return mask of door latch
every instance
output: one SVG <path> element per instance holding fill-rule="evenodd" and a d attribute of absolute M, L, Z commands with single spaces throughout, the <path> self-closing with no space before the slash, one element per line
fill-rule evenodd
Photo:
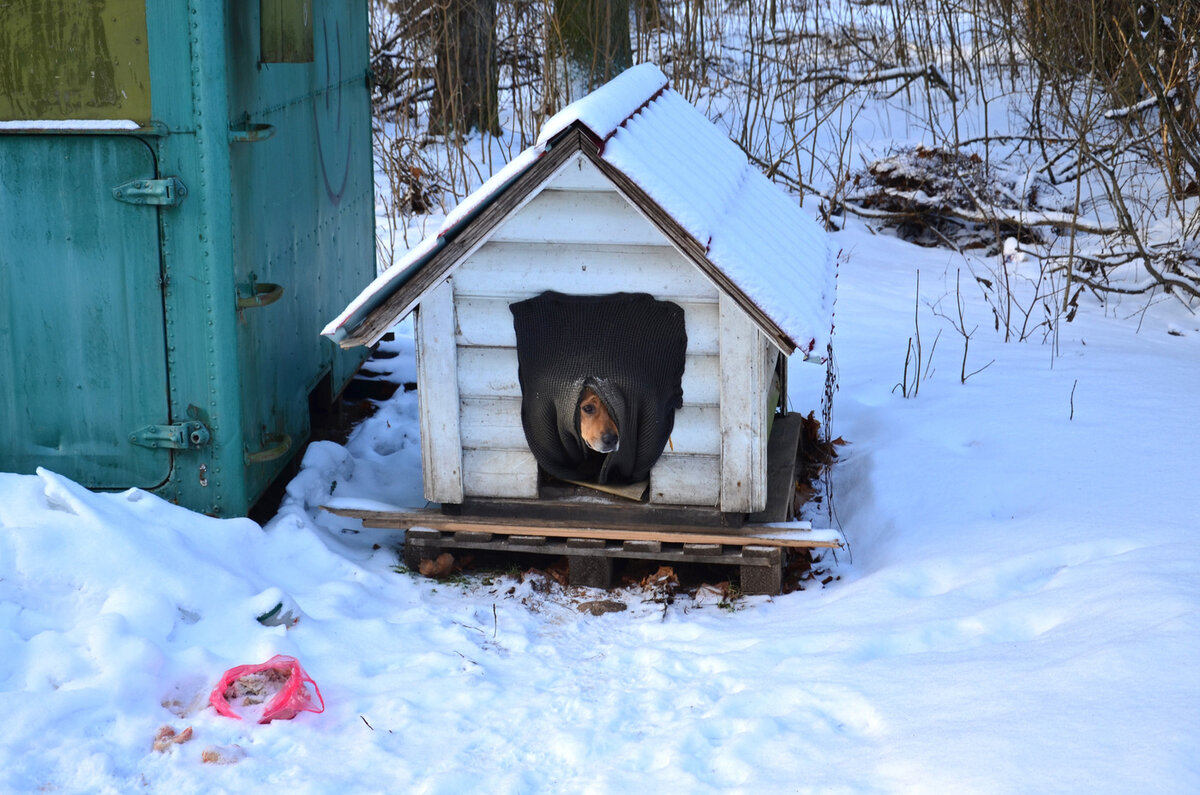
<path fill-rule="evenodd" d="M 208 443 L 211 437 L 210 430 L 200 421 L 187 421 L 181 423 L 166 425 L 148 425 L 130 434 L 130 441 L 134 444 L 148 448 L 187 449 L 198 448 Z"/>
<path fill-rule="evenodd" d="M 179 205 L 187 195 L 187 187 L 177 177 L 167 177 L 160 179 L 140 179 L 127 182 L 112 189 L 113 197 L 117 200 L 136 205 L 161 205 L 172 206 Z"/>

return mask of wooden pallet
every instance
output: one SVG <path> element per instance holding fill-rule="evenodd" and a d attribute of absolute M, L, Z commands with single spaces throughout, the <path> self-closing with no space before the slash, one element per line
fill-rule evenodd
<path fill-rule="evenodd" d="M 782 572 L 788 549 L 839 548 L 841 543 L 828 533 L 750 525 L 735 529 L 696 527 L 633 525 L 575 525 L 560 521 L 447 516 L 433 511 L 382 511 L 327 507 L 335 515 L 362 520 L 365 527 L 406 530 L 404 553 L 405 564 L 414 570 L 444 550 L 465 549 L 567 556 L 570 566 L 571 584 L 599 587 L 610 587 L 613 559 L 642 559 L 668 563 L 700 563 L 738 566 L 742 591 L 748 594 L 779 594 L 782 583 Z"/>

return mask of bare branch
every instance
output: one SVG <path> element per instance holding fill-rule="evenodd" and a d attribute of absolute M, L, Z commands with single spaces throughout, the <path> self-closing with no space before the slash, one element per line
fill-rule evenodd
<path fill-rule="evenodd" d="M 781 80 L 786 83 L 799 82 L 825 82 L 829 84 L 818 93 L 818 99 L 835 86 L 846 84 L 857 86 L 900 80 L 904 80 L 906 84 L 918 79 L 923 79 L 944 91 L 951 102 L 957 102 L 958 98 L 938 67 L 933 63 L 915 66 L 886 68 L 867 72 L 848 72 L 830 68 L 815 69 L 797 80 Z"/>
<path fill-rule="evenodd" d="M 888 197 L 938 208 L 937 214 L 972 223 L 987 224 L 1001 223 L 1019 227 L 1054 227 L 1072 229 L 1082 232 L 1105 235 L 1117 233 L 1119 229 L 1081 218 L 1071 213 L 1050 211 L 1033 211 L 999 207 L 980 202 L 980 211 L 958 206 L 939 203 L 938 197 L 930 196 L 922 191 L 904 191 L 882 186 L 877 192 Z M 895 219 L 907 217 L 903 214 L 854 206 L 848 202 L 847 209 L 860 217 Z"/>

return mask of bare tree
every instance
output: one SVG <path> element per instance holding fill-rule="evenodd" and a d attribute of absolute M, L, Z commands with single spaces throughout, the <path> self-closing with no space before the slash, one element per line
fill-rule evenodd
<path fill-rule="evenodd" d="M 433 4 L 433 32 L 435 51 L 434 89 L 430 110 L 430 131 L 436 133 L 455 131 L 464 132 L 474 129 L 492 133 L 499 133 L 498 102 L 498 72 L 496 56 L 496 0 L 436 0 Z"/>
<path fill-rule="evenodd" d="M 554 14 L 553 27 L 558 40 L 551 39 L 556 53 L 565 60 L 569 88 L 567 96 L 571 99 L 577 98 L 603 84 L 632 65 L 632 50 L 630 32 L 630 0 L 554 0 Z"/>

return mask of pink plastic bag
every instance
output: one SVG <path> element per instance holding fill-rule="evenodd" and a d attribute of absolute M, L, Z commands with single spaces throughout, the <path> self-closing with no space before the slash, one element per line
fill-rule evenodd
<path fill-rule="evenodd" d="M 264 724 L 276 719 L 291 719 L 301 711 L 324 712 L 324 703 L 317 685 L 307 674 L 296 659 L 289 656 L 277 655 L 262 664 L 237 666 L 226 671 L 210 695 L 210 702 L 219 714 L 236 719 L 243 717 L 234 710 L 231 700 L 255 708 L 246 710 L 247 716 L 259 714 L 256 705 L 262 704 L 258 722 Z M 314 697 L 320 705 L 314 707 Z"/>

